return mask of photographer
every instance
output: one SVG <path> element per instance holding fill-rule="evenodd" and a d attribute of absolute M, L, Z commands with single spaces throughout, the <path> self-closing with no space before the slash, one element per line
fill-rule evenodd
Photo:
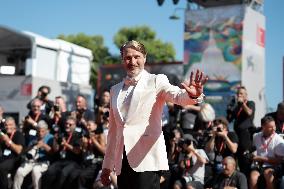
<path fill-rule="evenodd" d="M 50 122 L 50 118 L 46 115 L 41 112 L 40 108 L 42 104 L 42 101 L 39 99 L 35 98 L 31 103 L 31 109 L 27 116 L 25 118 L 23 122 L 23 128 L 22 128 L 25 138 L 26 145 L 28 145 L 31 141 L 36 139 L 37 129 L 38 122 L 41 120 L 44 120 L 49 126 Z"/>
<path fill-rule="evenodd" d="M 42 114 L 49 115 L 50 112 L 53 106 L 53 101 L 49 100 L 48 98 L 48 94 L 50 94 L 51 90 L 49 86 L 42 85 L 44 86 L 39 87 L 38 92 L 35 98 L 32 100 L 27 104 L 27 108 L 31 110 L 32 108 L 32 101 L 35 99 L 40 99 L 42 101 L 42 105 L 41 105 L 40 109 L 42 112 Z"/>
<path fill-rule="evenodd" d="M 3 189 L 8 189 L 8 180 L 7 176 L 9 172 L 10 173 L 12 174 L 16 171 L 19 166 L 21 162 L 21 154 L 24 148 L 25 144 L 24 137 L 21 132 L 16 129 L 16 124 L 14 118 L 10 117 L 7 117 L 5 123 L 5 132 L 7 133 L 0 132 L 0 184 L 0 188 Z"/>
<path fill-rule="evenodd" d="M 251 144 L 252 141 L 251 138 L 254 127 L 255 129 L 253 122 L 255 111 L 255 103 L 252 101 L 248 100 L 248 96 L 246 88 L 242 86 L 238 88 L 237 93 L 236 99 L 233 100 L 228 107 L 227 112 L 227 117 L 229 121 L 230 122 L 234 121 L 234 129 L 239 139 L 239 144 L 237 154 L 238 162 L 240 169 L 243 173 L 248 176 L 249 172 L 249 163 L 245 157 L 243 156 L 244 152 L 250 149 L 252 145 Z"/>
<path fill-rule="evenodd" d="M 77 121 L 76 125 L 81 128 L 84 129 L 86 129 L 87 123 L 87 121 L 91 120 L 95 120 L 94 113 L 94 112 L 89 109 L 88 110 L 87 103 L 87 99 L 82 95 L 78 95 L 76 99 L 76 110 L 72 112 L 71 111 L 71 116 L 75 117 Z"/>
<path fill-rule="evenodd" d="M 39 183 L 42 173 L 47 170 L 48 167 L 50 162 L 49 159 L 49 155 L 52 150 L 53 139 L 53 135 L 49 134 L 48 127 L 47 123 L 42 120 L 38 123 L 37 131 L 37 135 L 38 137 L 36 141 L 32 142 L 31 141 L 30 147 L 28 147 L 29 150 L 27 151 L 25 156 L 25 160 L 22 164 L 18 169 L 15 175 L 13 189 L 21 189 L 22 184 L 25 176 L 32 172 L 32 179 L 33 187 L 34 189 L 38 189 L 40 184 Z"/>
<path fill-rule="evenodd" d="M 229 132 L 228 129 L 228 121 L 223 117 L 219 117 L 214 120 L 212 129 L 211 133 L 211 137 L 207 143 L 205 149 L 206 153 L 211 154 L 209 153 L 213 154 L 213 159 L 210 159 L 211 162 L 213 162 L 213 167 L 214 173 L 220 173 L 222 170 L 222 160 L 227 156 L 235 156 L 233 155 L 237 152 L 238 144 L 238 139 L 237 135 L 233 132 Z"/>
<path fill-rule="evenodd" d="M 86 189 L 91 188 L 98 174 L 102 167 L 102 161 L 105 153 L 106 143 L 106 136 L 102 133 L 98 133 L 96 132 L 97 126 L 95 122 L 93 121 L 88 121 L 87 124 L 88 133 L 84 134 L 82 138 L 81 137 L 82 147 L 82 152 L 83 160 L 81 161 L 80 168 L 74 171 L 73 172 L 70 177 L 69 181 L 70 181 L 72 187 L 76 186 L 76 188 L 81 189 Z M 75 180 L 78 183 L 74 183 Z"/>
<path fill-rule="evenodd" d="M 207 189 L 248 189 L 247 182 L 247 180 L 244 174 L 236 169 L 236 162 L 234 158 L 230 156 L 225 157 L 222 162 L 223 170 L 222 172 L 214 177 L 208 185 Z"/>
<path fill-rule="evenodd" d="M 250 174 L 250 188 L 254 189 L 258 188 L 257 184 L 260 176 L 263 175 L 265 180 L 266 185 L 266 189 L 272 189 L 276 188 L 275 185 L 275 181 L 280 169 L 281 161 L 281 157 L 278 156 L 275 151 L 275 147 L 284 142 L 282 138 L 275 132 L 276 128 L 275 120 L 270 116 L 266 116 L 261 119 L 261 123 L 262 131 L 254 135 L 253 140 L 253 145 L 256 146 L 256 154 L 252 160 L 258 164 L 258 167 L 254 166 Z"/>
<path fill-rule="evenodd" d="M 100 99 L 99 102 L 97 102 L 95 110 L 96 119 L 96 123 L 99 125 L 101 125 L 103 123 L 105 114 L 107 113 L 105 112 L 109 112 L 110 104 L 110 92 L 108 90 L 104 90 L 102 94 Z"/>
<path fill-rule="evenodd" d="M 206 149 L 205 148 L 206 143 L 209 139 L 209 135 L 207 135 L 211 132 L 214 119 L 215 119 L 215 111 L 213 107 L 208 103 L 203 103 L 198 114 L 197 118 L 195 122 L 194 131 L 194 135 L 193 133 L 194 138 L 198 141 L 198 148 Z"/>
<path fill-rule="evenodd" d="M 54 105 L 50 114 L 52 128 L 51 129 L 51 133 L 57 133 L 64 130 L 64 126 L 67 118 L 70 114 L 69 110 L 68 112 L 67 110 L 65 101 L 63 97 L 62 96 L 58 96 L 55 98 L 55 102 Z"/>
<path fill-rule="evenodd" d="M 208 159 L 203 149 L 196 149 L 196 145 L 197 141 L 193 138 L 193 136 L 189 134 L 185 134 L 182 139 L 181 141 L 180 139 L 179 145 L 182 149 L 183 154 L 180 154 L 179 163 L 179 173 L 180 178 L 176 181 L 174 185 L 174 189 L 179 189 L 183 188 L 183 186 L 186 188 L 203 189 L 204 181 L 205 169 L 205 165 L 208 161 Z"/>
<path fill-rule="evenodd" d="M 271 116 L 275 120 L 276 126 L 276 131 L 278 134 L 282 134 L 284 137 L 284 102 L 280 102 L 279 104 L 278 102 L 277 110 L 274 112 L 268 113 L 267 116 Z"/>
<path fill-rule="evenodd" d="M 75 131 L 76 125 L 76 118 L 69 116 L 66 121 L 65 126 L 65 131 L 63 134 L 57 133 L 54 137 L 53 147 L 55 154 L 58 158 L 58 160 L 49 166 L 48 170 L 43 174 L 42 179 L 42 183 L 41 188 L 44 189 L 44 188 L 61 189 L 64 185 L 67 179 L 75 169 L 79 167 L 79 163 L 81 160 L 81 156 L 80 135 Z"/>

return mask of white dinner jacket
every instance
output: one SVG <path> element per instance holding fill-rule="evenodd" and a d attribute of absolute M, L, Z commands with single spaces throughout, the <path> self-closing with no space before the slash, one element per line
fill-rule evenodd
<path fill-rule="evenodd" d="M 110 117 L 109 129 L 107 139 L 107 147 L 103 163 L 103 167 L 115 171 L 116 175 L 120 175 L 124 145 L 129 164 L 135 172 L 140 172 L 149 171 L 168 170 L 168 163 L 165 143 L 162 131 L 162 124 L 161 119 L 164 103 L 168 101 L 181 105 L 196 104 L 196 100 L 191 99 L 185 90 L 170 84 L 167 77 L 161 74 L 158 75 L 150 74 L 143 69 L 141 77 L 134 89 L 126 119 L 125 121 L 118 107 L 118 96 L 122 89 L 124 84 L 123 81 L 115 85 L 111 88 L 110 113 Z"/>

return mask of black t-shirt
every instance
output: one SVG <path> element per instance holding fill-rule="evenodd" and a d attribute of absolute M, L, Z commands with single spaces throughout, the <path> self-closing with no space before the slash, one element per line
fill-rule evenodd
<path fill-rule="evenodd" d="M 68 149 L 65 149 L 65 151 L 61 145 L 58 153 L 59 157 L 59 159 L 64 160 L 69 160 L 79 162 L 82 160 L 82 155 L 80 154 L 76 154 Z M 69 143 L 68 140 L 69 136 L 67 135 L 61 136 L 64 137 L 67 142 L 75 148 L 76 147 L 80 147 L 81 144 L 80 135 L 74 132 L 71 137 Z"/>
<path fill-rule="evenodd" d="M 215 148 L 214 146 L 215 155 L 219 155 L 220 154 L 223 158 L 229 156 L 235 157 L 233 156 L 235 156 L 233 152 L 230 151 L 230 150 L 225 143 L 224 139 L 219 137 L 216 137 L 215 142 Z M 232 142 L 233 143 L 237 143 L 239 142 L 238 137 L 235 132 L 228 132 L 227 137 L 228 135 L 228 137 Z"/>
<path fill-rule="evenodd" d="M 220 174 L 214 179 L 212 187 L 214 189 L 222 189 L 226 186 L 237 187 L 235 188 L 242 189 L 248 189 L 247 182 L 247 180 L 244 174 L 238 171 L 235 171 L 231 177 L 227 177 L 223 174 L 222 173 Z"/>
<path fill-rule="evenodd" d="M 19 157 L 20 155 L 16 153 L 8 147 L 6 145 L 4 141 L 1 141 L 0 146 L 1 147 L 0 154 L 0 162 L 7 159 L 12 158 Z M 24 149 L 25 145 L 25 140 L 23 135 L 20 131 L 16 131 L 11 139 L 14 144 L 15 142 L 15 144 L 23 146 Z M 10 137 L 9 133 L 8 136 Z"/>
<path fill-rule="evenodd" d="M 240 130 L 247 129 L 253 126 L 254 126 L 253 122 L 255 111 L 255 103 L 252 101 L 247 101 L 246 105 L 252 110 L 252 114 L 250 115 L 249 115 L 243 110 L 242 105 L 238 105 L 234 110 L 232 119 L 235 119 L 234 126 L 235 131 Z"/>

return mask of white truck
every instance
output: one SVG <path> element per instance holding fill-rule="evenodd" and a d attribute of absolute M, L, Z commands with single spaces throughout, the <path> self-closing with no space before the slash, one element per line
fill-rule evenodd
<path fill-rule="evenodd" d="M 51 100 L 60 95 L 66 98 L 67 106 L 70 110 L 74 105 L 75 99 L 78 94 L 82 94 L 87 97 L 90 107 L 93 105 L 93 97 L 94 93 L 89 83 L 92 58 L 92 54 L 91 50 L 79 46 L 59 39 L 49 39 L 31 32 L 21 31 L 17 31 L 4 26 L 0 26 L 0 104 L 4 109 L 6 114 L 14 117 L 18 123 L 28 112 L 27 103 L 36 95 L 38 88 L 42 85 L 48 85 L 51 89 L 49 96 Z"/>

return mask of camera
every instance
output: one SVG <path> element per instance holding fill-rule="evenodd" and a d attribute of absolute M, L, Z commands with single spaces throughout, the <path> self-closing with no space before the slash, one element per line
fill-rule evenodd
<path fill-rule="evenodd" d="M 259 162 L 255 161 L 253 161 L 251 165 L 251 170 L 260 170 L 261 166 Z"/>
<path fill-rule="evenodd" d="M 253 152 L 257 151 L 256 150 L 256 148 L 257 147 L 253 146 L 248 150 L 246 150 L 243 154 L 243 155 L 249 162 L 253 162 L 253 158 L 254 156 Z"/>
<path fill-rule="evenodd" d="M 186 140 L 182 138 L 178 141 L 177 145 L 181 148 L 183 148 L 184 143 L 185 144 L 188 145 L 192 145 L 191 144 L 192 141 L 190 140 Z"/>
<path fill-rule="evenodd" d="M 38 141 L 32 141 L 31 145 L 32 147 L 27 151 L 26 155 L 26 159 L 29 160 L 37 160 L 39 157 L 38 150 L 39 150 L 36 145 L 37 145 Z"/>
<path fill-rule="evenodd" d="M 217 132 L 222 132 L 222 129 L 218 127 L 217 130 Z"/>
<path fill-rule="evenodd" d="M 107 111 L 103 113 L 103 120 L 107 120 L 109 117 L 109 111 Z"/>
<path fill-rule="evenodd" d="M 0 131 L 0 136 L 2 136 L 6 134 L 7 133 L 5 128 L 1 128 Z"/>
<path fill-rule="evenodd" d="M 55 104 L 54 107 L 53 107 L 55 112 L 61 111 L 60 110 L 60 109 L 59 105 Z"/>

